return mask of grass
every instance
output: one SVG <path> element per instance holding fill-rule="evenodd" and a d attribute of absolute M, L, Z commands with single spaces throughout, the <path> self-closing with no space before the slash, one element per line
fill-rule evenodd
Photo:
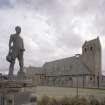
<path fill-rule="evenodd" d="M 85 92 L 83 91 L 88 92 L 103 92 L 101 93 L 105 92 L 105 89 L 100 89 L 96 88 L 98 89 L 94 88 L 79 88 L 80 93 L 81 92 Z"/>
<path fill-rule="evenodd" d="M 72 96 L 76 96 L 77 92 L 76 94 L 77 90 L 76 88 L 72 88 L 58 87 L 54 87 L 42 86 L 38 86 L 36 89 L 36 93 L 38 97 L 45 95 L 52 97 L 57 97 Z M 79 88 L 79 95 L 82 96 L 80 95 L 90 96 L 94 96 L 94 94 L 97 98 L 99 94 L 99 99 L 102 95 L 103 98 L 103 94 L 105 98 L 105 89 L 97 89 L 83 88 Z"/>

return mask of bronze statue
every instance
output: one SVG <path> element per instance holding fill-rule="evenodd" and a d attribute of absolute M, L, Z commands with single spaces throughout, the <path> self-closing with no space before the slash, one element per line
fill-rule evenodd
<path fill-rule="evenodd" d="M 20 68 L 19 72 L 23 72 L 24 61 L 23 60 L 23 54 L 25 50 L 24 48 L 24 44 L 23 40 L 20 35 L 21 31 L 21 27 L 20 26 L 16 26 L 15 29 L 16 33 L 11 35 L 10 37 L 9 44 L 9 52 L 6 58 L 9 63 L 10 61 L 9 74 L 8 74 L 10 77 L 13 76 L 14 66 L 16 58 L 18 59 Z"/>

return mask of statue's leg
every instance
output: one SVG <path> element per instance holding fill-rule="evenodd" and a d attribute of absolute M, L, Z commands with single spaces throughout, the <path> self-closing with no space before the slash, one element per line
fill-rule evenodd
<path fill-rule="evenodd" d="M 13 76 L 14 66 L 15 62 L 11 62 L 13 63 L 10 63 L 9 70 L 9 76 Z"/>
<path fill-rule="evenodd" d="M 23 56 L 23 52 L 21 51 L 18 56 L 19 66 L 20 64 L 20 70 L 18 71 L 18 75 L 17 75 L 19 80 L 21 80 L 25 79 L 24 67 Z"/>
<path fill-rule="evenodd" d="M 22 71 L 23 73 L 24 61 L 23 56 L 23 52 L 21 51 L 18 57 L 19 64 L 20 68 L 20 73 Z"/>

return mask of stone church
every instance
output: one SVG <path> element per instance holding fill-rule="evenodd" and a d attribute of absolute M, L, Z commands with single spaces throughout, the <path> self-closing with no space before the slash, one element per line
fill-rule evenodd
<path fill-rule="evenodd" d="M 35 74 L 35 73 L 31 73 L 34 74 L 36 75 L 34 77 L 37 75 L 37 77 L 41 77 L 39 78 L 40 83 L 39 83 L 40 85 L 57 86 L 65 86 L 76 87 L 78 85 L 80 87 L 94 87 L 99 86 L 99 84 L 102 80 L 101 62 L 101 46 L 100 41 L 98 36 L 97 38 L 92 40 L 86 41 L 84 43 L 82 47 L 82 54 L 77 54 L 74 56 L 66 58 L 60 59 L 54 61 L 48 62 L 45 63 L 41 69 L 42 69 L 40 73 Z M 29 71 L 29 68 L 26 70 Z M 34 69 L 33 72 L 35 71 Z"/>

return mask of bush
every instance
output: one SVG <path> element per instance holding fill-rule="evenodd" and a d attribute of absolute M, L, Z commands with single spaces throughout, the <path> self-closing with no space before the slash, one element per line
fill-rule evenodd
<path fill-rule="evenodd" d="M 50 102 L 50 105 L 59 105 L 59 101 L 57 100 L 58 99 L 52 98 Z"/>
<path fill-rule="evenodd" d="M 71 99 L 70 105 L 89 105 L 89 103 L 87 99 L 82 97 L 83 98 L 78 97 L 74 97 L 73 99 L 72 97 L 72 101 Z"/>
<path fill-rule="evenodd" d="M 71 105 L 70 101 L 71 103 L 71 98 L 67 97 L 64 97 L 63 99 L 62 97 L 59 103 L 59 105 Z"/>
<path fill-rule="evenodd" d="M 105 98 L 101 100 L 100 105 L 105 105 Z"/>
<path fill-rule="evenodd" d="M 79 105 L 89 105 L 89 103 L 87 99 L 83 97 L 79 99 Z"/>
<path fill-rule="evenodd" d="M 38 105 L 50 105 L 50 98 L 47 96 L 43 96 L 41 100 L 38 101 Z"/>
<path fill-rule="evenodd" d="M 70 105 L 79 105 L 79 98 L 77 97 L 73 97 L 71 100 Z"/>
<path fill-rule="evenodd" d="M 37 103 L 39 104 L 37 105 L 105 105 L 105 100 L 103 100 L 100 102 L 96 99 L 95 98 L 89 99 L 89 102 L 86 98 L 82 97 L 83 98 L 77 97 L 71 97 L 73 98 L 69 97 L 64 97 L 60 99 L 50 98 L 47 96 L 43 96 L 40 101 L 39 99 Z"/>
<path fill-rule="evenodd" d="M 100 105 L 100 102 L 96 99 L 94 98 L 90 100 L 90 105 Z"/>

